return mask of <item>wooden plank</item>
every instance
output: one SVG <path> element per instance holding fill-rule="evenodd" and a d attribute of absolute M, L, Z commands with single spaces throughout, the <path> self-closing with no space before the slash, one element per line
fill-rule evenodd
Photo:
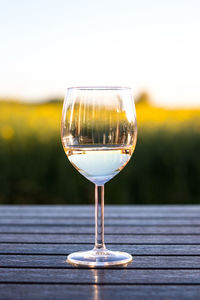
<path fill-rule="evenodd" d="M 58 300 L 63 299 L 78 300 L 76 299 L 86 300 L 93 299 L 98 300 L 102 299 L 106 300 L 115 299 L 115 300 L 128 299 L 140 300 L 142 299 L 165 300 L 173 299 L 174 300 L 198 300 L 200 293 L 200 286 L 191 285 L 183 286 L 177 286 L 167 285 L 163 286 L 141 285 L 117 285 L 113 286 L 109 285 L 102 286 L 98 285 L 66 285 L 52 284 L 54 285 L 42 284 L 0 284 L 0 291 L 1 299 L 8 300 L 14 299 L 17 300 L 28 300 L 26 299 L 35 300 L 46 300 L 51 299 Z"/>
<path fill-rule="evenodd" d="M 24 212 L 29 211 L 33 211 L 32 212 L 36 211 L 41 212 L 41 211 L 48 212 L 52 211 L 53 212 L 58 211 L 62 212 L 67 211 L 80 211 L 78 210 L 85 211 L 93 211 L 94 209 L 94 205 L 0 205 L 1 211 L 7 211 L 7 210 L 15 212 L 24 211 Z M 179 212 L 184 211 L 189 212 L 194 211 L 192 212 L 200 211 L 200 206 L 198 205 L 106 205 L 105 203 L 105 210 L 116 211 L 150 211 L 166 211 L 164 212 L 171 211 L 175 211 Z"/>
<path fill-rule="evenodd" d="M 120 209 L 116 210 L 116 209 L 112 211 L 105 209 L 105 217 L 110 218 L 117 218 L 121 217 L 126 218 L 168 218 L 168 217 L 173 218 L 199 218 L 200 210 L 194 211 L 183 211 L 179 212 L 172 209 L 168 211 L 145 211 L 131 210 L 133 209 L 128 210 L 124 210 L 120 211 Z M 65 218 L 69 217 L 80 218 L 78 217 L 85 218 L 94 218 L 94 206 L 93 209 L 83 210 L 84 211 L 75 209 L 66 211 L 67 210 L 59 211 L 31 211 L 32 210 L 12 212 L 8 209 L 5 211 L 0 209 L 0 217 L 9 218 L 28 218 L 26 217 L 33 218 L 37 218 L 41 217 L 46 218 Z"/>
<path fill-rule="evenodd" d="M 43 218 L 60 219 L 64 219 L 68 217 L 79 218 L 81 217 L 84 218 L 94 219 L 94 206 L 82 206 L 84 207 L 76 206 L 62 206 L 64 207 L 54 206 L 48 207 L 48 209 L 44 206 L 29 207 L 29 206 L 21 208 L 17 206 L 13 211 L 13 207 L 9 207 L 1 206 L 0 213 L 1 218 L 7 219 L 15 217 L 14 219 L 22 218 L 24 219 L 29 218 L 37 219 L 43 217 Z M 152 207 L 147 207 L 139 206 L 141 207 L 133 206 L 108 206 L 105 210 L 105 217 L 110 218 L 114 218 L 118 219 L 119 217 L 128 218 L 143 218 L 147 219 L 156 218 L 198 218 L 199 216 L 200 210 L 192 208 L 188 205 L 187 209 L 181 207 L 181 211 L 175 207 L 172 206 L 171 208 L 167 207 L 164 211 L 162 207 L 156 208 L 152 210 Z"/>
<path fill-rule="evenodd" d="M 131 218 L 133 219 L 121 218 L 113 219 L 109 218 L 105 218 L 105 226 L 112 226 L 114 225 L 119 226 L 132 226 L 136 225 L 145 226 L 172 226 L 195 225 L 200 225 L 200 218 L 152 218 L 147 219 L 143 218 Z M 62 218 L 45 218 L 39 217 L 31 218 L 27 217 L 21 218 L 14 217 L 9 219 L 9 218 L 0 217 L 0 225 L 16 225 L 14 226 L 23 225 L 52 225 L 75 226 L 94 226 L 94 218 L 75 218 L 71 217 L 60 219 Z"/>
<path fill-rule="evenodd" d="M 113 235 L 105 236 L 105 241 L 114 244 L 167 244 L 200 244 L 200 235 L 151 235 L 123 235 Z M 7 242 L 16 243 L 53 243 L 53 244 L 57 243 L 61 244 L 70 243 L 92 243 L 93 245 L 94 240 L 94 236 L 86 234 L 76 234 L 78 235 L 70 234 L 59 234 L 61 235 L 53 234 L 33 234 L 35 235 L 29 234 L 0 234 L 0 243 L 9 243 Z"/>
<path fill-rule="evenodd" d="M 105 219 L 117 219 L 121 218 L 126 219 L 147 219 L 147 220 L 156 218 L 158 219 L 162 218 L 163 219 L 184 219 L 199 218 L 199 216 L 200 212 L 187 214 L 188 213 L 175 213 L 171 212 L 167 213 L 161 212 L 163 213 L 150 213 L 146 212 L 146 213 L 141 212 L 129 213 L 131 212 L 113 213 L 106 212 L 104 216 L 105 216 Z M 8 213 L 4 213 L 0 214 L 0 218 L 7 219 L 21 219 L 19 218 L 25 219 L 29 218 L 30 219 L 40 219 L 38 218 L 51 219 L 53 220 L 70 218 L 78 219 L 80 218 L 85 219 L 89 219 L 93 220 L 94 218 L 94 212 L 91 213 L 87 212 L 81 212 L 76 214 L 72 212 L 65 213 L 40 214 L 38 213 L 34 214 L 30 213 L 26 213 L 12 214 Z"/>
<path fill-rule="evenodd" d="M 81 251 L 93 249 L 93 245 L 69 244 L 33 244 L 23 244 L 19 243 L 13 244 L 6 243 L 4 244 L 0 244 L 0 254 L 36 254 L 45 255 L 50 254 L 66 255 L 72 252 L 77 251 Z M 158 245 L 160 244 L 154 245 L 123 245 L 115 244 L 117 245 L 107 243 L 107 248 L 111 250 L 125 251 L 130 253 L 134 256 L 135 255 L 190 255 L 200 255 L 200 245 Z"/>
<path fill-rule="evenodd" d="M 116 235 L 121 234 L 189 234 L 191 235 L 200 234 L 200 226 L 169 226 L 141 226 L 135 225 L 137 226 L 105 226 L 105 234 L 114 234 Z M 95 229 L 91 226 L 69 226 L 41 225 L 34 226 L 34 225 L 27 226 L 21 225 L 16 226 L 12 225 L 5 226 L 0 224 L 0 234 L 14 233 L 12 234 L 19 233 L 24 233 L 35 234 L 40 233 L 40 234 L 44 233 L 49 234 L 82 234 L 80 233 L 87 234 L 94 234 Z"/>
<path fill-rule="evenodd" d="M 32 283 L 69 283 L 77 284 L 75 283 L 94 284 L 145 284 L 168 284 L 196 284 L 200 285 L 200 270 L 195 269 L 191 270 L 177 270 L 155 269 L 151 270 L 143 269 L 96 269 L 82 269 L 78 268 L 68 269 L 42 269 L 20 268 L 8 268 L 10 269 L 5 268 L 0 274 L 0 282 L 5 283 L 25 283 L 23 282 Z"/>
<path fill-rule="evenodd" d="M 200 256 L 139 256 L 135 255 L 132 263 L 127 266 L 128 269 L 141 269 L 145 268 L 152 269 L 166 268 L 169 269 L 191 269 L 200 268 Z M 66 263 L 66 255 L 59 256 L 57 255 L 0 255 L 0 267 L 4 267 L 21 268 L 25 267 L 38 268 L 74 268 L 70 264 Z"/>
<path fill-rule="evenodd" d="M 61 215 L 57 214 L 52 216 L 53 215 L 31 215 L 27 214 L 19 215 L 11 215 L 5 216 L 5 214 L 1 216 L 1 219 L 12 219 L 16 220 L 21 219 L 29 219 L 38 220 L 42 218 L 43 218 L 47 221 L 49 220 L 47 219 L 55 220 L 55 222 L 59 219 L 63 220 L 69 218 L 70 220 L 73 219 L 77 220 L 80 219 L 85 219 L 93 221 L 95 215 L 87 213 L 78 215 L 74 215 L 70 213 L 67 215 Z M 187 215 L 183 214 L 182 216 L 173 215 L 173 214 L 169 215 L 163 214 L 159 214 L 155 215 L 155 214 L 150 215 L 140 214 L 125 214 L 119 213 L 120 214 L 115 213 L 117 214 L 105 214 L 105 219 L 118 219 L 120 218 L 124 220 L 129 219 L 138 219 L 142 220 L 145 219 L 149 220 L 154 219 L 168 219 L 168 218 L 172 220 L 174 219 L 178 219 L 183 220 L 184 218 L 189 219 L 195 218 L 199 218 L 199 214 L 194 215 Z"/>

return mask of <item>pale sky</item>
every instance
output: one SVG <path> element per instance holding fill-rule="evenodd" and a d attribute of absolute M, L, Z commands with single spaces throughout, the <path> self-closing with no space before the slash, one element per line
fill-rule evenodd
<path fill-rule="evenodd" d="M 25 100 L 39 100 L 45 98 L 64 95 L 67 87 L 74 86 L 106 85 L 127 86 L 132 87 L 135 95 L 144 90 L 149 92 L 156 104 L 163 106 L 186 106 L 190 107 L 200 106 L 200 0 L 44 0 L 0 0 L 0 97 L 15 97 Z"/>

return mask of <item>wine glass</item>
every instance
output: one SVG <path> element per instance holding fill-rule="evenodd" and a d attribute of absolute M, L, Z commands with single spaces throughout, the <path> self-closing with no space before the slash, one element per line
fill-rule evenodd
<path fill-rule="evenodd" d="M 67 258 L 67 262 L 75 265 L 79 265 L 91 267 L 103 267 L 126 264 L 132 261 L 132 256 L 128 253 L 116 251 L 110 251 L 106 249 L 104 241 L 104 184 L 121 171 L 129 161 L 134 151 L 137 137 L 137 131 L 135 107 L 131 89 L 124 87 L 74 87 L 68 89 L 64 102 L 62 114 L 61 131 L 62 143 L 66 154 L 69 160 L 78 171 L 89 180 L 95 184 L 95 245 L 93 249 L 89 251 L 81 251 L 70 254 Z"/>

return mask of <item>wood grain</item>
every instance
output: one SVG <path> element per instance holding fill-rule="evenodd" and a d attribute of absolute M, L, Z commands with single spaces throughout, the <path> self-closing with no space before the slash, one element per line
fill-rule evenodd
<path fill-rule="evenodd" d="M 14 244 L 8 243 L 0 244 L 0 254 L 37 254 L 44 255 L 48 254 L 59 255 L 66 255 L 72 252 L 77 251 L 83 251 L 92 249 L 94 245 L 82 244 L 66 244 L 68 245 L 60 244 L 34 244 L 36 243 L 28 244 L 24 244 L 19 242 Z M 126 245 L 111 245 L 107 242 L 107 246 L 110 250 L 125 251 L 130 253 L 133 255 L 200 255 L 200 245 L 158 245 L 160 244 L 154 245 L 130 245 L 132 244 Z"/>
<path fill-rule="evenodd" d="M 182 286 L 184 285 L 166 285 L 162 286 L 146 285 L 98 285 L 83 285 L 75 284 L 77 285 L 63 284 L 0 284 L 0 291 L 1 299 L 8 300 L 12 299 L 17 300 L 47 300 L 51 299 L 58 300 L 66 299 L 75 300 L 79 299 L 84 300 L 101 300 L 99 299 L 108 300 L 113 299 L 117 300 L 128 299 L 140 300 L 144 299 L 163 300 L 190 300 L 192 299 L 199 300 L 200 290 L 200 286 L 192 285 Z"/>
<path fill-rule="evenodd" d="M 75 243 L 84 244 L 94 244 L 94 235 L 82 234 L 51 234 L 45 235 L 47 234 L 22 234 L 18 233 L 14 234 L 0 234 L 0 243 L 9 243 L 7 242 L 18 243 L 19 241 L 22 243 L 38 243 L 61 244 L 71 244 Z M 165 245 L 172 244 L 186 244 L 195 245 L 200 244 L 200 235 L 162 235 L 137 235 L 131 234 L 133 235 L 118 234 L 120 235 L 113 235 L 105 236 L 105 242 L 109 242 L 107 243 L 112 244 L 167 244 Z"/>
<path fill-rule="evenodd" d="M 162 268 L 169 269 L 195 269 L 199 265 L 200 269 L 200 256 L 147 256 L 141 256 L 133 255 L 133 262 L 126 267 L 129 269 L 158 269 Z M 66 269 L 73 267 L 66 262 L 66 255 L 6 255 L 0 255 L 0 267 L 25 268 L 23 267 L 40 268 L 62 268 Z"/>
<path fill-rule="evenodd" d="M 123 217 L 113 218 L 105 218 L 105 225 L 108 226 L 132 226 L 136 225 L 141 226 L 165 226 L 169 225 L 174 226 L 193 225 L 200 225 L 200 218 L 189 217 L 189 218 L 184 217 L 182 218 L 175 218 L 177 217 L 171 218 L 170 217 L 164 218 L 158 218 L 154 217 L 150 218 L 141 218 L 137 217 L 129 218 Z M 24 216 L 25 217 L 19 217 L 7 218 L 3 216 L 0 219 L 0 225 L 12 225 L 16 226 L 21 225 L 27 226 L 28 225 L 51 225 L 76 226 L 94 226 L 94 218 L 81 218 L 83 217 L 74 218 L 74 216 L 61 218 L 61 217 L 56 218 L 47 217 L 49 218 L 37 217 L 32 217 L 32 218 Z"/>
<path fill-rule="evenodd" d="M 75 283 L 92 284 L 142 284 L 144 283 L 149 284 L 196 284 L 200 285 L 200 269 L 187 270 L 171 269 L 169 270 L 157 269 L 151 270 L 153 269 L 130 269 L 124 268 L 114 269 L 83 269 L 79 268 L 65 269 L 52 269 L 18 268 L 8 268 L 3 270 L 0 274 L 0 282 L 5 283 L 25 283 L 23 282 L 32 283 L 70 283 L 77 284 Z"/>
<path fill-rule="evenodd" d="M 200 299 L 200 205 L 182 206 L 174 205 L 168 206 L 105 206 L 105 238 L 107 247 L 112 250 L 119 250 L 128 252 L 133 255 L 133 263 L 125 267 L 114 267 L 107 269 L 98 269 L 76 268 L 66 263 L 66 258 L 69 253 L 76 251 L 92 249 L 94 240 L 94 206 L 0 206 L 0 299 L 92 299 L 96 300 L 105 299 L 128 299 L 169 300 Z"/>
<path fill-rule="evenodd" d="M 191 235 L 200 234 L 200 226 L 196 225 L 196 226 L 164 226 L 140 226 L 136 225 L 130 226 L 119 226 L 105 226 L 105 233 L 108 235 L 113 235 L 124 234 L 129 235 L 136 234 L 140 235 L 141 234 L 148 235 L 148 234 L 152 235 L 161 234 L 168 234 L 174 235 L 189 234 Z M 34 234 L 58 234 L 56 235 L 63 234 L 83 234 L 94 235 L 95 230 L 93 226 L 61 226 L 53 224 L 51 225 L 31 225 L 27 226 L 21 225 L 16 226 L 14 225 L 0 225 L 0 233 L 3 234 L 11 233 L 16 234 L 16 233 L 27 234 L 25 233 Z"/>

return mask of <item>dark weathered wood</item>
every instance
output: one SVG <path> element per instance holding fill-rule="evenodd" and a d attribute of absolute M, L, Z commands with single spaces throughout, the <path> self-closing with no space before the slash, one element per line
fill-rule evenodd
<path fill-rule="evenodd" d="M 169 300 L 200 299 L 200 206 L 105 206 L 105 238 L 108 249 L 126 251 L 133 255 L 133 263 L 126 267 L 103 269 L 74 268 L 65 261 L 68 254 L 75 251 L 92 249 L 94 241 L 94 205 L 90 206 L 0 206 L 0 265 L 2 272 L 0 272 L 0 299 L 93 299 L 97 300 L 104 299 L 132 299 Z"/>
<path fill-rule="evenodd" d="M 72 252 L 76 251 L 89 250 L 93 248 L 93 245 L 73 244 L 37 244 L 24 244 L 18 243 L 14 244 L 8 243 L 0 244 L 0 254 L 41 254 L 39 255 L 53 254 L 66 255 Z M 158 245 L 160 244 L 154 245 L 127 245 L 111 244 L 107 243 L 107 247 L 111 250 L 125 251 L 130 253 L 134 256 L 135 255 L 200 255 L 200 245 Z"/>
<path fill-rule="evenodd" d="M 114 211 L 106 210 L 105 208 L 105 218 L 146 218 L 144 219 L 154 218 L 198 218 L 200 213 L 199 211 L 193 212 L 188 212 L 182 211 L 184 212 L 160 211 L 145 211 L 141 212 L 136 210 L 137 211 L 127 211 L 122 210 L 122 212 L 118 211 Z M 51 218 L 53 219 L 73 217 L 76 218 L 94 218 L 94 207 L 93 210 L 86 211 L 78 210 L 71 210 L 62 212 L 46 211 L 48 212 L 40 211 L 30 212 L 16 211 L 18 212 L 2 211 L 0 209 L 0 216 L 5 218 L 28 218 L 26 217 L 33 218 Z"/>
<path fill-rule="evenodd" d="M 1 211 L 5 211 L 14 212 L 22 211 L 30 213 L 33 212 L 52 212 L 77 211 L 94 211 L 94 205 L 1 205 Z M 195 212 L 200 211 L 200 206 L 198 205 L 106 205 L 105 204 L 106 210 L 119 212 L 120 211 L 137 211 L 141 212 L 146 211 L 153 211 L 151 212 L 160 211 L 168 212 L 170 211 L 171 213 L 178 212 L 184 212 L 182 211 L 189 212 Z"/>
<path fill-rule="evenodd" d="M 132 234 L 127 236 L 122 234 L 123 235 L 113 235 L 105 236 L 105 241 L 111 244 L 167 244 L 200 244 L 200 235 L 193 235 L 195 236 L 187 235 L 136 235 Z M 92 243 L 93 245 L 94 240 L 94 236 L 86 234 L 76 234 L 78 235 L 70 234 L 59 234 L 61 235 L 53 234 L 33 234 L 35 235 L 29 234 L 0 234 L 0 243 L 9 243 L 7 242 L 17 243 L 21 242 L 22 243 L 58 243 L 62 244 L 69 243 Z"/>
<path fill-rule="evenodd" d="M 200 256 L 140 256 L 134 255 L 132 263 L 127 266 L 128 269 L 144 269 L 142 268 L 155 269 L 163 268 L 172 269 L 187 269 L 200 267 Z M 66 255 L 23 255 L 0 255 L 0 267 L 10 267 L 17 268 L 15 267 L 21 268 L 25 267 L 38 268 L 73 268 L 70 264 L 66 263 Z"/>
<path fill-rule="evenodd" d="M 189 234 L 191 235 L 200 234 L 200 226 L 189 226 L 191 225 L 185 226 L 140 226 L 137 225 L 133 226 L 105 226 L 105 233 L 108 235 L 113 235 L 124 234 L 128 235 L 133 234 L 147 234 L 145 235 L 152 234 L 170 234 L 172 235 L 177 234 L 181 235 L 182 234 Z M 44 234 L 42 233 L 51 234 L 70 234 L 68 233 L 75 234 L 89 234 L 93 235 L 95 230 L 93 226 L 64 226 L 46 225 L 48 226 L 42 225 L 36 225 L 38 226 L 31 225 L 27 226 L 21 225 L 16 226 L 12 225 L 0 225 L 0 234 L 14 233 L 13 234 L 17 233 Z"/>
<path fill-rule="evenodd" d="M 108 300 L 113 299 L 117 300 L 128 299 L 140 300 L 144 299 L 161 300 L 199 300 L 200 290 L 200 286 L 191 285 L 183 286 L 163 285 L 165 286 L 131 285 L 121 285 L 117 286 L 107 285 L 102 286 L 100 285 L 72 285 L 68 284 L 68 285 L 55 284 L 51 285 L 45 284 L 33 284 L 35 285 L 27 284 L 0 284 L 0 294 L 2 299 L 7 300 L 13 299 L 16 300 L 39 300 L 47 300 L 51 299 L 58 300 L 66 299 L 75 300 L 79 299 L 84 300 L 92 300 L 90 299 L 99 300 Z"/>
<path fill-rule="evenodd" d="M 16 226 L 25 224 L 25 226 L 30 225 L 52 225 L 75 226 L 94 226 L 94 218 L 76 218 L 72 217 L 60 218 L 49 218 L 35 217 L 31 218 L 24 216 L 26 217 L 15 217 L 11 218 L 1 217 L 0 220 L 0 225 L 14 225 Z M 179 225 L 200 225 L 200 218 L 184 218 L 186 217 L 180 218 L 143 218 L 135 217 L 127 219 L 126 217 L 122 218 L 105 218 L 105 222 L 106 226 L 111 225 L 111 226 L 116 225 L 121 226 L 125 225 L 126 226 L 138 225 L 143 226 L 143 225 L 148 226 L 157 225 L 155 226 L 170 225 L 176 226 Z"/>
<path fill-rule="evenodd" d="M 50 269 L 20 268 L 5 268 L 0 274 L 0 282 L 5 283 L 22 283 L 26 282 L 39 283 L 70 283 L 77 284 L 75 283 L 94 284 L 144 284 L 144 282 L 147 284 L 196 284 L 200 285 L 200 269 L 186 270 L 177 270 L 169 269 L 171 270 L 155 269 L 124 269 L 88 269 L 74 268 L 69 270 L 67 269 Z"/>

